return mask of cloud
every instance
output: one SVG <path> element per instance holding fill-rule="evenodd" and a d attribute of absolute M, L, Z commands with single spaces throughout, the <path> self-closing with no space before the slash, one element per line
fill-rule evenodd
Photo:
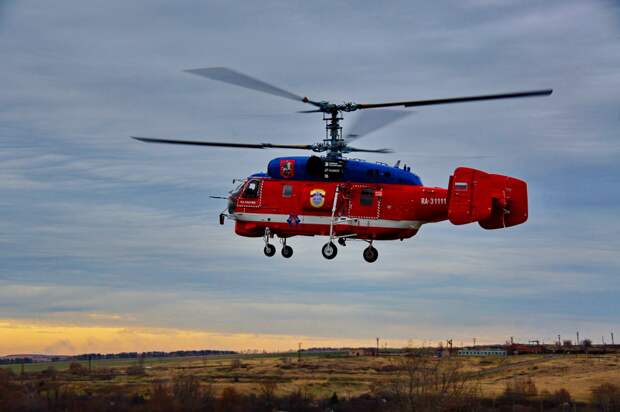
<path fill-rule="evenodd" d="M 117 328 L 150 331 L 137 335 L 135 347 L 153 346 L 162 334 L 151 330 L 187 330 L 234 336 L 275 335 L 269 346 L 314 337 L 335 342 L 365 342 L 378 334 L 395 342 L 475 335 L 501 341 L 509 336 L 571 334 L 577 326 L 598 335 L 618 322 L 618 218 L 619 143 L 617 138 L 620 49 L 615 11 L 603 2 L 558 1 L 542 2 L 473 1 L 437 5 L 423 2 L 361 5 L 327 2 L 296 4 L 265 2 L 238 7 L 227 2 L 109 2 L 97 9 L 75 1 L 47 8 L 14 3 L 3 19 L 0 52 L 8 57 L 0 69 L 0 262 L 0 306 L 6 317 L 22 323 L 37 318 L 57 325 L 83 327 L 80 339 L 68 341 L 78 350 L 124 345 Z M 261 240 L 235 237 L 230 224 L 219 226 L 216 217 L 225 205 L 207 196 L 227 194 L 232 180 L 265 169 L 268 159 L 288 152 L 204 150 L 141 144 L 127 138 L 132 135 L 257 142 L 308 143 L 323 139 L 321 116 L 295 114 L 303 105 L 189 76 L 181 70 L 212 65 L 231 66 L 309 97 L 363 102 L 464 95 L 550 87 L 556 89 L 550 98 L 427 108 L 358 142 L 361 147 L 394 147 L 397 153 L 367 158 L 392 164 L 402 158 L 430 185 L 446 186 L 450 172 L 462 164 L 523 178 L 529 182 L 530 219 L 525 225 L 503 231 L 485 231 L 476 226 L 426 225 L 415 238 L 405 242 L 377 242 L 381 258 L 374 266 L 361 261 L 362 244 L 352 242 L 330 263 L 320 257 L 321 238 L 291 239 L 296 255 L 290 260 L 263 257 Z M 182 335 L 188 345 L 211 342 L 206 336 Z M 103 341 L 89 327 L 111 328 Z M 220 343 L 251 344 L 251 337 Z M 64 344 L 60 336 L 40 348 Z M 338 25 L 324 25 L 327 18 L 340 20 Z"/>

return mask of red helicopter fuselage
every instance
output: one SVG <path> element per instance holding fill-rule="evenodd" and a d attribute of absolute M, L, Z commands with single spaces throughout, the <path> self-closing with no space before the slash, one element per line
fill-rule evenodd
<path fill-rule="evenodd" d="M 407 169 L 356 160 L 343 160 L 338 167 L 316 157 L 276 158 L 270 162 L 267 173 L 252 175 L 230 198 L 228 217 L 235 219 L 235 231 L 238 235 L 250 237 L 263 237 L 267 234 L 285 238 L 301 235 L 308 236 L 320 235 L 335 238 L 351 238 L 367 240 L 402 240 L 414 236 L 423 224 L 437 222 L 449 219 L 456 225 L 478 221 L 482 227 L 489 229 L 511 226 L 524 222 L 527 218 L 527 197 L 525 181 L 466 168 L 457 169 L 447 189 L 423 186 L 419 178 Z M 324 173 L 330 167 L 331 173 Z"/>

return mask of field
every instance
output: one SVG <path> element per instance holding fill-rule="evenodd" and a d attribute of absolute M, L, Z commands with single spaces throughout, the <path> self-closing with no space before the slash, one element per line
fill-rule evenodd
<path fill-rule="evenodd" d="M 127 374 L 127 368 L 137 365 L 136 359 L 92 361 L 92 372 L 88 373 L 88 362 L 81 362 L 85 369 L 81 375 L 58 373 L 56 379 L 80 392 L 92 394 L 112 392 L 147 394 L 155 383 L 168 383 L 177 375 L 192 375 L 204 383 L 211 382 L 217 393 L 231 386 L 241 393 L 259 393 L 263 382 L 277 382 L 276 393 L 283 395 L 301 389 L 315 397 L 329 397 L 334 393 L 346 398 L 367 393 L 398 375 L 401 360 L 400 356 L 354 357 L 331 354 L 312 355 L 307 353 L 299 362 L 294 354 L 265 356 L 222 356 L 148 359 L 144 360 L 144 374 Z M 507 383 L 516 378 L 531 378 L 538 390 L 553 392 L 561 388 L 567 389 L 575 400 L 584 402 L 588 401 L 592 388 L 603 383 L 620 384 L 620 355 L 616 354 L 601 355 L 537 355 L 500 358 L 463 358 L 461 368 L 479 383 L 485 397 L 495 397 L 503 392 Z M 28 372 L 42 372 L 52 366 L 59 372 L 69 369 L 68 362 L 24 364 L 25 380 L 34 375 Z M 5 366 L 11 368 L 19 376 L 21 369 L 20 365 Z"/>

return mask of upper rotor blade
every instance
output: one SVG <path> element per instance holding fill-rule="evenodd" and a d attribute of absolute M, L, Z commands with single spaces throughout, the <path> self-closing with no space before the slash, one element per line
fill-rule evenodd
<path fill-rule="evenodd" d="M 218 142 L 198 141 L 167 139 L 152 138 L 131 136 L 133 139 L 149 143 L 177 144 L 182 145 L 210 146 L 215 147 L 247 148 L 258 149 L 274 148 L 293 149 L 312 150 L 312 145 L 292 145 L 264 143 L 254 144 L 240 143 Z"/>
<path fill-rule="evenodd" d="M 358 116 L 355 122 L 350 128 L 350 132 L 346 134 L 345 139 L 348 143 L 371 133 L 412 113 L 413 112 L 408 111 L 384 110 L 377 110 L 375 111 L 361 112 Z"/>
<path fill-rule="evenodd" d="M 357 109 L 365 109 L 387 107 L 397 106 L 412 107 L 432 105 L 468 102 L 475 101 L 490 100 L 516 98 L 526 97 L 547 96 L 553 93 L 553 89 L 547 89 L 543 90 L 540 90 L 508 93 L 460 97 L 439 99 L 419 100 L 371 104 L 358 104 Z"/>
<path fill-rule="evenodd" d="M 242 87 L 270 94 L 293 100 L 305 102 L 303 97 L 297 95 L 244 74 L 228 68 L 222 67 L 214 67 L 210 68 L 204 68 L 185 70 L 186 72 L 197 75 Z"/>

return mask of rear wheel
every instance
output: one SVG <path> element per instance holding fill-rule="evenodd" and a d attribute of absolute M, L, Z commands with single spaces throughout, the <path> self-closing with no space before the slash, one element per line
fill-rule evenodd
<path fill-rule="evenodd" d="M 284 245 L 281 250 L 281 253 L 284 258 L 288 258 L 292 257 L 293 253 L 293 250 L 291 246 L 285 245 Z"/>
<path fill-rule="evenodd" d="M 264 254 L 269 257 L 270 257 L 274 256 L 276 252 L 276 248 L 274 245 L 268 244 L 264 247 Z"/>
<path fill-rule="evenodd" d="M 370 263 L 371 263 L 375 262 L 378 258 L 378 250 L 372 246 L 368 246 L 363 252 L 363 256 L 364 260 Z"/>
<path fill-rule="evenodd" d="M 327 259 L 330 260 L 335 258 L 337 254 L 337 249 L 336 245 L 332 242 L 330 241 L 323 246 L 322 251 L 323 256 Z"/>

